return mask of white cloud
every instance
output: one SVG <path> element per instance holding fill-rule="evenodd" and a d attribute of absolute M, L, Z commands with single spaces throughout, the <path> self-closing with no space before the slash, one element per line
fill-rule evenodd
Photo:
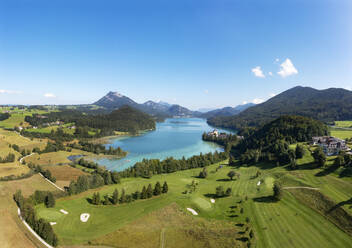
<path fill-rule="evenodd" d="M 52 93 L 46 93 L 45 92 L 44 97 L 49 98 L 55 98 L 56 96 Z"/>
<path fill-rule="evenodd" d="M 286 77 L 291 75 L 298 74 L 298 72 L 289 58 L 287 58 L 280 66 L 281 69 L 280 70 L 278 73 L 281 77 Z"/>
<path fill-rule="evenodd" d="M 269 76 L 272 76 L 274 74 L 272 72 L 268 72 Z"/>
<path fill-rule="evenodd" d="M 208 94 L 209 92 L 208 88 L 207 90 L 206 88 L 204 91 L 205 94 Z"/>
<path fill-rule="evenodd" d="M 269 96 L 272 97 L 276 96 L 278 94 L 272 93 L 270 93 Z"/>
<path fill-rule="evenodd" d="M 0 89 L 0 94 L 19 94 L 22 92 L 9 90 L 2 89 Z"/>
<path fill-rule="evenodd" d="M 259 104 L 265 101 L 262 99 L 256 98 L 252 100 L 252 103 L 257 104 Z"/>
<path fill-rule="evenodd" d="M 265 75 L 264 75 L 262 70 L 260 66 L 256 66 L 256 67 L 251 69 L 252 72 L 256 77 L 265 78 Z"/>
<path fill-rule="evenodd" d="M 275 62 L 279 62 L 279 58 L 277 58 L 276 57 Z"/>
<path fill-rule="evenodd" d="M 243 105 L 249 103 L 247 101 L 243 101 L 242 103 Z"/>

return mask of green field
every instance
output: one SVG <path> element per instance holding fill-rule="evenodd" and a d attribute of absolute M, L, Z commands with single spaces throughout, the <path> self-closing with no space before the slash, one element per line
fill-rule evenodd
<path fill-rule="evenodd" d="M 321 169 L 310 169 L 311 156 L 307 155 L 302 159 L 298 161 L 300 169 L 295 171 L 289 171 L 281 167 L 261 170 L 261 177 L 253 179 L 258 167 L 249 167 L 233 168 L 225 166 L 216 172 L 217 164 L 208 167 L 209 176 L 205 179 L 196 178 L 201 169 L 193 169 L 170 174 L 153 176 L 151 179 L 135 178 L 124 179 L 120 185 L 106 186 L 100 189 L 100 195 L 112 193 L 115 188 L 124 189 L 130 193 L 150 183 L 167 181 L 169 186 L 169 194 L 146 200 L 139 200 L 131 203 L 114 206 L 97 206 L 89 204 L 87 200 L 95 190 L 58 200 L 55 208 L 47 209 L 42 205 L 36 206 L 39 216 L 58 223 L 53 227 L 63 245 L 77 244 L 86 244 L 90 241 L 97 244 L 101 244 L 125 247 L 138 247 L 138 244 L 126 243 L 129 239 L 124 239 L 124 231 L 136 232 L 139 240 L 147 247 L 159 247 L 159 242 L 177 242 L 181 245 L 188 237 L 182 228 L 176 229 L 169 226 L 155 227 L 154 232 L 140 236 L 140 231 L 135 223 L 142 221 L 151 221 L 151 226 L 156 217 L 165 223 L 179 215 L 173 214 L 161 220 L 162 213 L 174 203 L 185 216 L 194 220 L 185 219 L 187 226 L 198 230 L 200 226 L 193 221 L 204 220 L 203 229 L 212 221 L 219 221 L 225 225 L 245 223 L 246 216 L 250 219 L 249 225 L 255 232 L 256 247 L 316 247 L 318 243 L 320 247 L 347 247 L 352 243 L 352 238 L 329 221 L 322 215 L 298 201 L 294 195 L 294 190 L 286 190 L 283 199 L 279 202 L 267 201 L 272 194 L 273 181 L 280 180 L 286 186 L 303 186 L 316 187 L 327 196 L 337 202 L 345 201 L 350 199 L 352 190 L 352 179 L 341 179 L 334 173 L 323 176 L 315 176 Z M 207 195 L 215 193 L 215 187 L 221 185 L 232 188 L 232 196 L 217 199 L 214 205 Z M 235 170 L 241 174 L 240 179 L 232 181 L 227 180 L 227 173 L 231 170 Z M 196 191 L 192 193 L 182 194 L 194 180 L 198 183 Z M 243 231 L 244 227 L 236 226 L 237 231 L 232 230 L 232 235 L 242 233 L 242 237 L 248 237 L 248 231 Z M 87 213 L 91 215 L 88 223 L 82 223 L 79 218 L 81 213 Z M 192 208 L 198 212 L 199 216 L 192 216 L 185 208 Z M 208 235 L 209 242 L 213 241 L 222 242 L 216 238 L 218 234 Z M 202 247 L 199 242 L 194 241 L 192 247 Z M 68 215 L 60 214 L 59 209 L 69 211 Z M 235 240 L 238 246 L 245 245 L 241 240 Z M 350 211 L 351 205 L 344 205 L 345 210 Z M 156 238 L 154 233 L 159 233 L 163 238 Z M 260 179 L 262 185 L 256 186 Z"/>
<path fill-rule="evenodd" d="M 345 129 L 331 128 L 331 131 L 330 129 L 331 136 L 337 137 L 341 139 L 352 138 L 352 129 L 350 130 Z"/>
<path fill-rule="evenodd" d="M 347 128 L 352 127 L 352 121 L 335 121 L 334 123 L 336 127 L 340 127 Z"/>
<path fill-rule="evenodd" d="M 1 121 L 0 122 L 0 127 L 8 129 L 12 129 L 17 126 L 26 126 L 29 124 L 24 121 L 25 116 L 30 116 L 35 113 L 42 114 L 48 112 L 41 110 L 31 110 L 33 111 L 15 109 L 10 111 L 10 115 L 11 115 L 7 120 Z M 1 112 L 9 109 L 6 108 L 0 108 L 0 112 Z"/>

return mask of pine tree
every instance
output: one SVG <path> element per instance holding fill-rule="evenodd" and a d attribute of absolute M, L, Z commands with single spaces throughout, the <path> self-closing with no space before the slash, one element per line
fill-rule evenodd
<path fill-rule="evenodd" d="M 46 197 L 45 200 L 45 205 L 47 208 L 51 208 L 55 206 L 55 199 L 52 193 L 50 192 L 49 192 Z"/>
<path fill-rule="evenodd" d="M 166 181 L 165 181 L 162 188 L 162 193 L 167 193 L 168 191 L 168 185 Z"/>
<path fill-rule="evenodd" d="M 126 202 L 126 198 L 125 191 L 126 190 L 122 189 L 121 198 L 120 199 L 120 203 L 125 203 Z"/>
<path fill-rule="evenodd" d="M 141 195 L 141 199 L 146 199 L 147 197 L 147 191 L 145 186 L 144 185 L 142 191 Z"/>
<path fill-rule="evenodd" d="M 115 206 L 118 202 L 118 191 L 116 188 L 113 193 L 112 202 Z"/>
<path fill-rule="evenodd" d="M 161 194 L 161 187 L 160 182 L 158 182 L 155 184 L 154 191 L 155 192 L 153 192 L 155 196 L 156 196 Z"/>
<path fill-rule="evenodd" d="M 92 199 L 92 203 L 95 205 L 100 205 L 101 201 L 100 200 L 100 196 L 99 192 L 95 193 L 94 192 Z"/>
<path fill-rule="evenodd" d="M 147 190 L 146 194 L 147 192 L 147 198 L 151 198 L 153 195 L 152 185 L 150 184 L 149 183 Z"/>

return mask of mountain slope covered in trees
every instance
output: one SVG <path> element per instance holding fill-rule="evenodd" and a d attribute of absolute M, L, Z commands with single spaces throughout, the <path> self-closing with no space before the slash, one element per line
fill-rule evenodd
<path fill-rule="evenodd" d="M 201 117 L 204 118 L 208 118 L 224 116 L 229 116 L 236 115 L 240 113 L 250 107 L 254 106 L 256 104 L 250 103 L 246 103 L 248 104 L 239 105 L 235 107 L 226 107 L 219 109 L 212 110 L 202 114 Z"/>
<path fill-rule="evenodd" d="M 216 117 L 208 119 L 208 123 L 215 126 L 238 129 L 248 126 L 259 126 L 280 116 L 285 115 L 298 115 L 310 117 L 326 122 L 337 120 L 352 120 L 352 92 L 341 88 L 331 88 L 323 90 L 319 90 L 308 87 L 297 86 L 282 93 L 261 104 L 251 107 L 237 115 L 228 117 Z"/>

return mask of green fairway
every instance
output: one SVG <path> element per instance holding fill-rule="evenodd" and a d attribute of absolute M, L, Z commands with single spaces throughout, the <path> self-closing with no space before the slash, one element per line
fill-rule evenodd
<path fill-rule="evenodd" d="M 347 247 L 351 242 L 352 238 L 345 233 L 318 213 L 299 202 L 289 190 L 285 192 L 283 200 L 276 202 L 267 201 L 268 196 L 272 195 L 272 186 L 275 179 L 282 181 L 285 186 L 294 186 L 307 185 L 320 188 L 321 192 L 338 202 L 348 200 L 352 191 L 352 183 L 350 179 L 342 180 L 333 174 L 322 177 L 315 176 L 319 169 L 307 170 L 288 171 L 281 167 L 263 170 L 260 177 L 253 179 L 258 169 L 254 167 L 244 167 L 237 169 L 226 166 L 216 171 L 219 164 L 208 166 L 208 177 L 204 179 L 196 178 L 201 169 L 194 169 L 163 175 L 155 175 L 151 179 L 135 178 L 124 179 L 120 185 L 106 186 L 99 189 L 101 196 L 107 193 L 111 194 L 116 187 L 121 192 L 122 187 L 129 193 L 151 183 L 167 181 L 169 186 L 169 193 L 152 199 L 142 200 L 115 206 L 96 206 L 88 203 L 87 198 L 90 198 L 95 190 L 58 200 L 55 208 L 47 209 L 42 205 L 36 206 L 39 216 L 58 223 L 53 227 L 63 244 L 83 244 L 91 240 L 97 239 L 124 227 L 130 223 L 136 221 L 153 212 L 164 208 L 175 202 L 186 214 L 191 215 L 185 208 L 191 208 L 198 212 L 199 216 L 192 216 L 192 218 L 201 218 L 209 221 L 216 220 L 226 223 L 244 223 L 248 216 L 251 225 L 255 231 L 257 247 L 313 247 L 317 244 L 322 247 Z M 219 185 L 232 188 L 232 193 L 230 197 L 220 198 L 215 199 L 215 203 L 210 203 L 211 195 Z M 232 169 L 241 174 L 239 179 L 232 181 L 228 180 L 227 173 Z M 194 179 L 198 183 L 195 192 L 184 194 Z M 90 217 L 88 223 L 81 223 L 80 218 L 80 213 L 89 213 Z M 302 166 L 311 159 L 307 154 L 300 162 Z M 69 211 L 68 215 L 60 214 L 59 209 Z M 260 179 L 261 185 L 257 185 Z"/>

